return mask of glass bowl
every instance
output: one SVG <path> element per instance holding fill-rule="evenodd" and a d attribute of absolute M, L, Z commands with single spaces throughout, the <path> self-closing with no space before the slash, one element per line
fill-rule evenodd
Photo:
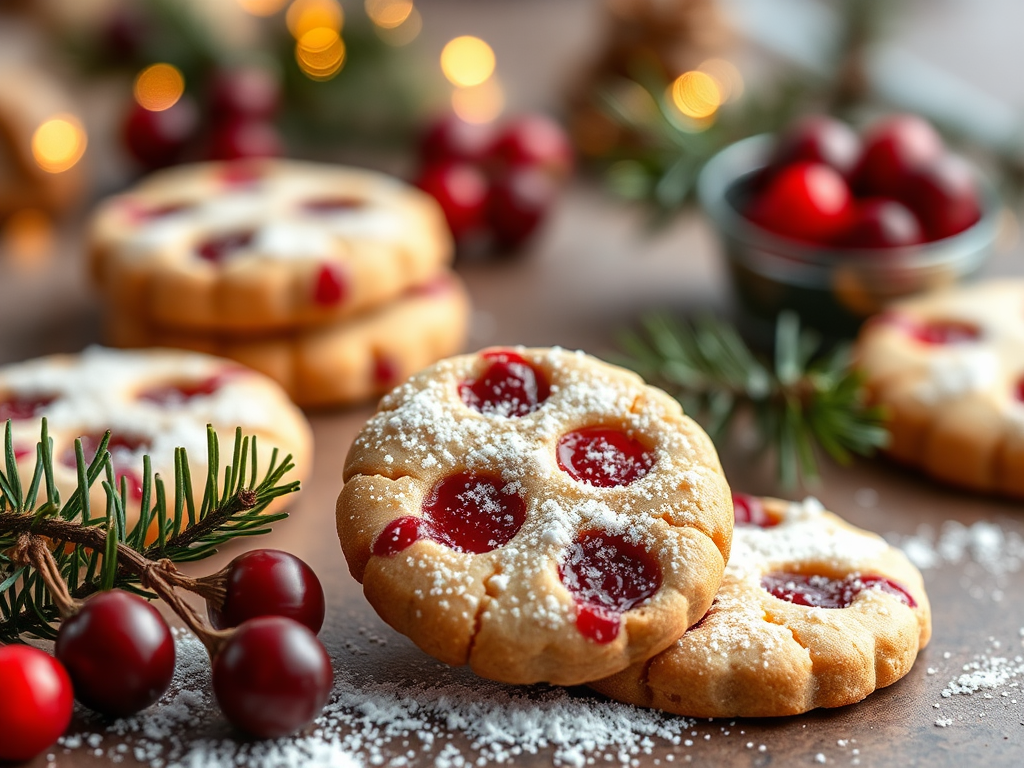
<path fill-rule="evenodd" d="M 745 310 L 758 319 L 773 322 L 783 308 L 796 311 L 804 323 L 835 339 L 853 336 L 865 318 L 880 311 L 896 299 L 941 288 L 968 279 L 977 273 L 994 250 L 1001 204 L 993 185 L 975 169 L 981 200 L 982 216 L 974 225 L 953 236 L 919 245 L 884 249 L 854 249 L 802 243 L 764 229 L 740 213 L 755 173 L 766 165 L 775 137 L 764 134 L 741 140 L 718 153 L 705 165 L 698 182 L 698 197 L 723 242 L 733 286 Z"/>

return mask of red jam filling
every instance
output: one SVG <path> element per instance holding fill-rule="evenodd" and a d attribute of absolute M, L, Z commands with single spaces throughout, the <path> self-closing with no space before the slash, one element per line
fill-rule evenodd
<path fill-rule="evenodd" d="M 618 635 L 621 615 L 655 594 L 661 585 L 662 577 L 660 566 L 644 548 L 626 541 L 624 537 L 594 530 L 582 533 L 568 551 L 566 559 L 559 567 L 559 576 L 563 584 L 572 594 L 578 606 L 577 629 L 585 636 L 599 643 L 611 642 Z"/>
<path fill-rule="evenodd" d="M 779 572 L 765 574 L 761 580 L 761 586 L 776 598 L 802 606 L 833 609 L 845 608 L 852 604 L 857 595 L 867 589 L 878 589 L 896 597 L 902 602 L 912 608 L 916 607 L 916 602 L 906 589 L 895 582 L 880 576 L 864 576 L 852 574 L 840 579 L 819 575 L 809 575 Z"/>
<path fill-rule="evenodd" d="M 17 461 L 24 457 L 34 452 L 34 448 L 31 448 L 27 446 L 21 445 L 13 445 L 14 456 Z"/>
<path fill-rule="evenodd" d="M 348 294 L 348 282 L 339 266 L 332 264 L 323 264 L 320 268 L 315 279 L 313 297 L 315 302 L 322 306 L 331 306 L 342 302 Z"/>
<path fill-rule="evenodd" d="M 161 406 L 170 407 L 178 406 L 187 402 L 196 397 L 211 395 L 223 385 L 224 375 L 217 375 L 195 382 L 151 387 L 139 393 L 138 398 Z"/>
<path fill-rule="evenodd" d="M 225 186 L 233 188 L 255 186 L 263 179 L 263 171 L 259 164 L 247 160 L 225 164 L 220 171 L 220 180 Z"/>
<path fill-rule="evenodd" d="M 949 320 L 937 320 L 920 324 L 913 329 L 912 336 L 923 343 L 934 345 L 942 345 L 957 344 L 975 341 L 981 337 L 980 329 L 976 326 L 969 323 Z"/>
<path fill-rule="evenodd" d="M 43 409 L 55 400 L 55 396 L 14 396 L 0 400 L 0 423 L 9 420 L 22 420 L 31 418 L 38 415 Z"/>
<path fill-rule="evenodd" d="M 504 483 L 499 477 L 465 472 L 444 479 L 437 483 L 424 501 L 422 518 L 403 517 L 389 523 L 371 548 L 374 554 L 386 556 L 398 553 L 421 538 L 427 538 L 457 551 L 477 554 L 491 551 L 508 543 L 520 529 L 525 519 L 525 503 L 521 496 L 503 491 Z"/>
<path fill-rule="evenodd" d="M 233 253 L 246 248 L 252 244 L 255 233 L 250 230 L 225 233 L 208 239 L 198 244 L 195 249 L 198 256 L 203 259 L 215 263 L 219 263 Z"/>
<path fill-rule="evenodd" d="M 618 430 L 602 427 L 589 427 L 562 435 L 557 447 L 557 460 L 560 468 L 576 480 L 598 487 L 609 487 L 626 485 L 644 476 L 654 464 L 654 457 L 639 441 Z"/>
<path fill-rule="evenodd" d="M 139 454 L 151 448 L 149 440 L 141 437 L 112 434 L 107 446 L 110 453 L 117 482 L 124 478 L 132 498 L 139 499 L 142 495 L 142 479 L 138 472 L 127 465 L 142 463 Z M 81 436 L 84 459 L 88 465 L 94 458 L 104 433 L 94 433 Z M 74 446 L 69 446 L 60 457 L 62 463 L 70 467 L 77 467 L 77 462 Z"/>
<path fill-rule="evenodd" d="M 1014 390 L 1014 395 L 1018 401 L 1024 401 L 1024 378 L 1021 378 L 1017 383 Z"/>
<path fill-rule="evenodd" d="M 374 383 L 378 386 L 387 386 L 396 382 L 399 375 L 398 365 L 392 357 L 383 353 L 378 352 L 374 356 L 373 375 Z"/>
<path fill-rule="evenodd" d="M 764 528 L 776 526 L 780 521 L 768 513 L 765 508 L 762 499 L 758 497 L 740 493 L 733 493 L 734 515 L 734 521 L 736 525 L 746 525 Z"/>
<path fill-rule="evenodd" d="M 543 372 L 516 353 L 505 350 L 492 350 L 482 353 L 482 358 L 492 362 L 477 380 L 462 383 L 459 388 L 461 398 L 466 405 L 484 414 L 511 417 L 523 417 L 538 409 L 550 394 L 550 386 Z"/>
<path fill-rule="evenodd" d="M 339 197 L 320 198 L 308 200 L 302 204 L 302 209 L 313 214 L 329 214 L 344 211 L 354 210 L 362 207 L 366 204 L 365 200 L 360 198 L 339 196 Z"/>

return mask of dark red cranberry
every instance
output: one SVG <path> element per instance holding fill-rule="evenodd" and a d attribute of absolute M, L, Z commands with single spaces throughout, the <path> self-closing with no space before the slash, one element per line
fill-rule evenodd
<path fill-rule="evenodd" d="M 270 118 L 277 111 L 280 100 L 280 84 L 278 78 L 267 68 L 256 66 L 244 66 L 216 72 L 209 94 L 209 103 L 212 114 L 219 119 L 244 116 L 244 117 L 264 119 Z"/>
<path fill-rule="evenodd" d="M 508 124 L 499 135 L 489 153 L 491 159 L 507 166 L 528 166 L 540 168 L 557 177 L 567 177 L 572 171 L 574 161 L 572 146 L 565 132 L 558 123 L 543 115 L 535 114 L 521 117 Z"/>
<path fill-rule="evenodd" d="M 821 163 L 830 166 L 845 177 L 851 172 L 859 157 L 861 148 L 859 137 L 846 123 L 826 115 L 807 115 L 797 120 L 781 134 L 772 154 L 769 164 L 774 170 L 799 162 Z"/>
<path fill-rule="evenodd" d="M 217 126 L 212 135 L 207 154 L 209 160 L 232 160 L 252 158 L 278 157 L 284 153 L 283 141 L 276 127 L 268 121 L 248 118 L 237 118 L 228 120 Z"/>
<path fill-rule="evenodd" d="M 557 198 L 559 189 L 557 184 L 550 174 L 536 168 L 514 168 L 500 176 L 490 187 L 486 213 L 487 221 L 498 245 L 504 248 L 513 248 L 519 246 L 531 236 L 544 219 Z"/>
<path fill-rule="evenodd" d="M 619 430 L 602 427 L 588 427 L 562 435 L 557 447 L 557 460 L 560 468 L 577 480 L 598 487 L 609 487 L 626 485 L 646 475 L 654 463 L 654 456 L 641 442 Z"/>
<path fill-rule="evenodd" d="M 75 698 L 85 706 L 103 714 L 119 717 L 129 716 L 156 702 L 169 686 L 174 673 L 175 655 L 174 641 L 169 627 L 158 611 L 141 597 L 119 590 L 97 593 L 84 602 L 76 614 L 62 621 L 55 644 L 55 655 L 66 667 L 74 685 Z"/>
<path fill-rule="evenodd" d="M 873 126 L 865 136 L 863 153 L 853 173 L 851 185 L 856 193 L 861 196 L 898 197 L 907 176 L 916 169 L 937 160 L 945 151 L 942 139 L 930 123 L 915 115 L 904 114 L 891 117 Z"/>
<path fill-rule="evenodd" d="M 225 716 L 236 728 L 255 738 L 275 738 L 288 735 L 302 729 L 316 718 L 328 700 L 333 680 L 333 673 L 328 655 L 314 634 L 304 625 L 286 617 L 272 616 L 252 619 L 238 626 L 214 659 L 212 677 L 215 696 Z"/>
<path fill-rule="evenodd" d="M 597 530 L 593 530 L 581 534 L 570 547 L 559 569 L 560 580 L 578 603 L 577 628 L 581 633 L 597 642 L 611 642 L 618 634 L 621 614 L 638 605 L 656 593 L 662 582 L 661 568 L 655 559 L 642 547 L 627 541 L 624 537 Z"/>
<path fill-rule="evenodd" d="M 64 732 L 71 720 L 74 700 L 71 681 L 63 666 L 56 660 L 41 650 L 25 645 L 0 646 L 0 762 L 19 762 L 29 761 L 52 745 Z"/>
<path fill-rule="evenodd" d="M 924 241 L 924 234 L 920 223 L 915 215 L 904 205 L 896 200 L 881 198 L 868 198 L 855 204 L 852 217 L 848 226 L 839 236 L 837 244 L 843 247 L 872 249 L 879 248 L 894 248 L 915 245 Z"/>
<path fill-rule="evenodd" d="M 323 263 L 319 269 L 315 279 L 313 297 L 316 304 L 323 306 L 333 306 L 342 302 L 347 298 L 349 290 L 348 281 L 341 266 L 333 263 Z"/>
<path fill-rule="evenodd" d="M 195 252 L 202 259 L 215 263 L 220 263 L 233 253 L 249 247 L 255 238 L 255 233 L 251 230 L 243 230 L 224 233 L 208 238 L 196 245 Z"/>
<path fill-rule="evenodd" d="M 905 179 L 902 190 L 902 198 L 915 213 L 923 225 L 927 239 L 931 241 L 954 235 L 976 223 L 981 215 L 980 198 L 975 176 L 969 164 L 961 158 L 953 155 L 945 155 L 910 172 Z"/>
<path fill-rule="evenodd" d="M 544 373 L 518 354 L 504 350 L 493 350 L 482 353 L 482 357 L 491 363 L 478 379 L 460 384 L 460 395 L 465 404 L 484 414 L 511 417 L 522 417 L 538 409 L 550 395 L 550 386 Z"/>
<path fill-rule="evenodd" d="M 55 400 L 57 396 L 49 395 L 22 396 L 13 394 L 0 401 L 0 423 L 10 420 L 24 420 L 38 416 L 43 410 Z"/>
<path fill-rule="evenodd" d="M 430 538 L 457 551 L 475 553 L 489 552 L 508 543 L 518 532 L 525 520 L 526 513 L 525 502 L 518 494 L 506 492 L 504 483 L 500 477 L 469 472 L 463 472 L 443 479 L 435 485 L 425 499 L 422 506 L 427 532 Z"/>
<path fill-rule="evenodd" d="M 768 181 L 766 187 L 754 200 L 748 213 L 749 218 L 765 228 L 785 236 L 814 243 L 823 243 L 832 240 L 845 226 L 851 211 L 852 199 L 845 181 L 839 173 L 825 164 L 801 162 L 782 169 Z"/>
<path fill-rule="evenodd" d="M 734 509 L 734 521 L 737 526 L 749 525 L 763 528 L 774 527 L 780 522 L 776 517 L 768 513 L 761 498 L 741 493 L 732 493 Z"/>
<path fill-rule="evenodd" d="M 223 604 L 219 609 L 208 603 L 208 614 L 213 626 L 218 629 L 238 626 L 243 622 L 256 617 L 271 615 L 288 617 L 302 624 L 315 633 L 319 632 L 324 619 L 325 605 L 323 589 L 313 570 L 302 560 L 286 552 L 272 549 L 259 549 L 239 555 L 229 564 L 225 578 L 226 595 Z"/>
<path fill-rule="evenodd" d="M 157 385 L 143 390 L 137 395 L 138 399 L 166 407 L 174 407 L 179 406 L 197 397 L 208 396 L 218 391 L 223 384 L 225 377 L 221 375 L 215 375 L 201 380 L 171 385 Z"/>
<path fill-rule="evenodd" d="M 776 598 L 799 605 L 818 608 L 839 609 L 848 607 L 861 592 L 867 589 L 879 589 L 895 596 L 911 608 L 916 607 L 916 602 L 904 588 L 892 581 L 879 576 L 862 576 L 851 574 L 841 579 L 837 579 L 821 575 L 810 575 L 780 572 L 765 574 L 761 580 L 762 587 Z"/>
<path fill-rule="evenodd" d="M 420 146 L 420 159 L 424 165 L 433 165 L 448 161 L 458 161 L 479 162 L 494 143 L 494 126 L 488 123 L 470 123 L 452 114 L 433 123 L 423 135 Z"/>
<path fill-rule="evenodd" d="M 483 226 L 488 196 L 488 181 L 478 167 L 467 163 L 451 162 L 429 167 L 417 181 L 416 185 L 435 198 L 443 211 L 448 224 L 456 240 L 463 240 L 471 233 L 480 229 Z"/>
<path fill-rule="evenodd" d="M 197 134 L 200 122 L 199 111 L 194 101 L 187 95 L 183 95 L 174 105 L 164 111 L 149 111 L 136 103 L 127 116 L 123 129 L 123 137 L 125 145 L 133 157 L 146 167 L 152 169 L 164 167 L 181 161 L 185 149 Z"/>

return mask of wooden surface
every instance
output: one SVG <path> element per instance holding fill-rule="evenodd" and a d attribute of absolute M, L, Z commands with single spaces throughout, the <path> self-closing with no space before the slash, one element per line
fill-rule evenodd
<path fill-rule="evenodd" d="M 1018 570 L 997 576 L 969 557 L 924 571 L 935 618 L 933 640 L 906 679 L 854 706 L 786 719 L 699 723 L 691 746 L 673 746 L 655 739 L 651 752 L 639 759 L 644 766 L 686 761 L 714 765 L 863 765 L 1019 765 L 1024 747 L 1024 695 L 1012 680 L 992 691 L 945 699 L 940 692 L 978 655 L 1006 655 L 1022 654 L 1024 573 Z M 701 308 L 728 310 L 728 290 L 714 239 L 698 213 L 683 214 L 666 231 L 647 237 L 642 213 L 606 197 L 593 183 L 578 181 L 537 240 L 519 259 L 459 266 L 476 306 L 470 348 L 494 344 L 561 345 L 602 354 L 612 349 L 614 332 L 653 307 L 688 313 Z M 472 674 L 445 672 L 377 618 L 348 573 L 334 534 L 333 509 L 346 450 L 373 408 L 369 406 L 311 413 L 317 449 L 312 476 L 292 512 L 271 536 L 247 546 L 271 546 L 291 551 L 311 563 L 328 591 L 328 617 L 321 636 L 332 655 L 338 679 L 396 679 L 411 674 L 426 682 L 455 679 L 472 688 Z M 821 486 L 810 489 L 826 506 L 856 524 L 883 533 L 910 535 L 923 525 L 937 527 L 947 521 L 996 523 L 1005 536 L 1024 534 L 1021 504 L 963 494 L 881 461 L 861 461 L 848 469 L 826 464 Z M 30 270 L 0 259 L 0 363 L 58 351 L 74 351 L 98 340 L 99 303 L 88 287 L 80 259 L 79 225 L 68 224 L 55 258 Z M 448 26 L 424 32 L 438 38 L 464 32 L 491 33 L 498 50 L 518 51 L 510 36 L 536 29 L 537 57 L 520 57 L 513 73 L 534 75 L 542 63 L 559 61 L 555 35 L 542 22 L 548 13 L 562 24 L 578 21 L 582 30 L 594 28 L 587 4 L 507 3 L 429 2 Z M 766 467 L 748 457 L 742 432 L 719 451 L 733 487 L 753 493 L 779 494 Z M 57 766 L 109 765 L 111 753 L 59 748 L 51 750 Z M 991 273 L 1021 273 L 1019 245 L 994 261 Z M 241 544 L 193 570 L 208 573 L 244 549 Z M 433 765 L 437 752 L 422 746 L 414 748 L 411 765 Z M 215 721 L 207 732 L 175 734 L 179 741 L 229 733 Z M 77 718 L 70 733 L 96 732 L 96 720 Z M 409 752 L 400 741 L 382 750 L 388 762 Z M 517 760 L 526 765 L 550 765 L 551 751 Z M 961 22 L 944 3 L 944 31 Z M 1005 68 L 999 85 L 1006 99 L 1023 95 L 1007 92 Z M 130 750 L 118 757 L 127 766 L 139 762 Z M 28 764 L 35 768 L 49 764 L 45 755 Z M 953 718 L 949 727 L 936 727 L 937 718 Z M 1007 3 L 981 3 L 1008 12 Z M 600 698 L 580 690 L 584 700 Z M 517 22 L 510 30 L 501 19 Z"/>

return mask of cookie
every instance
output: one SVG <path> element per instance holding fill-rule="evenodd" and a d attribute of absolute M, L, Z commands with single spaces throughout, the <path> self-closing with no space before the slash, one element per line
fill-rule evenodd
<path fill-rule="evenodd" d="M 886 408 L 891 439 L 887 451 L 895 459 L 918 468 L 934 478 L 972 490 L 1024 497 L 1024 280 L 994 280 L 900 302 L 864 326 L 856 345 L 856 360 L 873 400 Z"/>
<path fill-rule="evenodd" d="M 191 334 L 154 327 L 139 319 L 113 312 L 107 322 L 107 341 L 117 347 L 165 346 L 196 350 L 230 358 L 261 372 L 280 383 L 295 402 L 306 407 L 347 404 L 381 396 L 416 371 L 464 348 L 471 308 L 463 283 L 452 274 L 446 273 L 426 284 L 418 286 L 387 305 L 327 326 L 258 338 Z"/>
<path fill-rule="evenodd" d="M 766 717 L 798 714 L 819 707 L 838 707 L 855 702 L 905 676 L 930 637 L 930 608 L 920 574 L 903 554 L 875 535 L 851 526 L 810 498 L 801 504 L 737 495 L 733 548 L 720 589 L 709 612 L 667 650 L 616 675 L 590 684 L 593 689 L 621 701 L 692 717 Z"/>
<path fill-rule="evenodd" d="M 451 665 L 468 664 L 480 676 L 506 682 L 576 684 L 611 674 L 664 648 L 704 614 L 718 586 L 731 541 L 732 508 L 729 490 L 711 441 L 672 398 L 632 373 L 576 351 L 517 348 L 488 350 L 441 361 L 387 395 L 348 453 L 337 509 L 338 534 L 352 575 L 363 584 L 365 596 L 385 621 L 428 653 Z"/>
<path fill-rule="evenodd" d="M 329 165 L 279 160 L 183 165 L 150 175 L 136 187 L 101 204 L 94 217 L 90 237 L 93 272 L 106 297 L 117 310 L 164 327 L 201 331 L 263 332 L 326 324 L 387 302 L 413 286 L 427 282 L 452 260 L 452 241 L 441 210 L 432 197 L 393 178 L 374 172 Z"/>
<path fill-rule="evenodd" d="M 196 504 L 202 502 L 207 474 L 207 424 L 213 424 L 220 441 L 222 466 L 229 461 L 237 427 L 257 438 L 260 472 L 266 471 L 273 448 L 279 449 L 279 460 L 290 453 L 296 466 L 284 479 L 303 480 L 312 464 L 312 435 L 306 419 L 273 381 L 233 362 L 201 354 L 169 350 L 123 351 L 92 347 L 79 354 L 49 356 L 0 368 L 0 423 L 11 419 L 14 448 L 23 485 L 31 480 L 41 420 L 45 416 L 53 443 L 54 481 L 63 501 L 78 487 L 74 440 L 80 436 L 86 461 L 91 460 L 105 431 L 112 430 L 109 446 L 116 475 L 127 480 L 129 524 L 137 520 L 143 474 L 143 454 L 150 454 L 153 474 L 159 474 L 167 485 L 168 501 L 173 504 L 174 448 L 186 448 Z M 89 497 L 97 510 L 105 509 L 105 494 L 97 481 Z M 292 499 L 286 496 L 271 506 L 275 508 Z"/>

